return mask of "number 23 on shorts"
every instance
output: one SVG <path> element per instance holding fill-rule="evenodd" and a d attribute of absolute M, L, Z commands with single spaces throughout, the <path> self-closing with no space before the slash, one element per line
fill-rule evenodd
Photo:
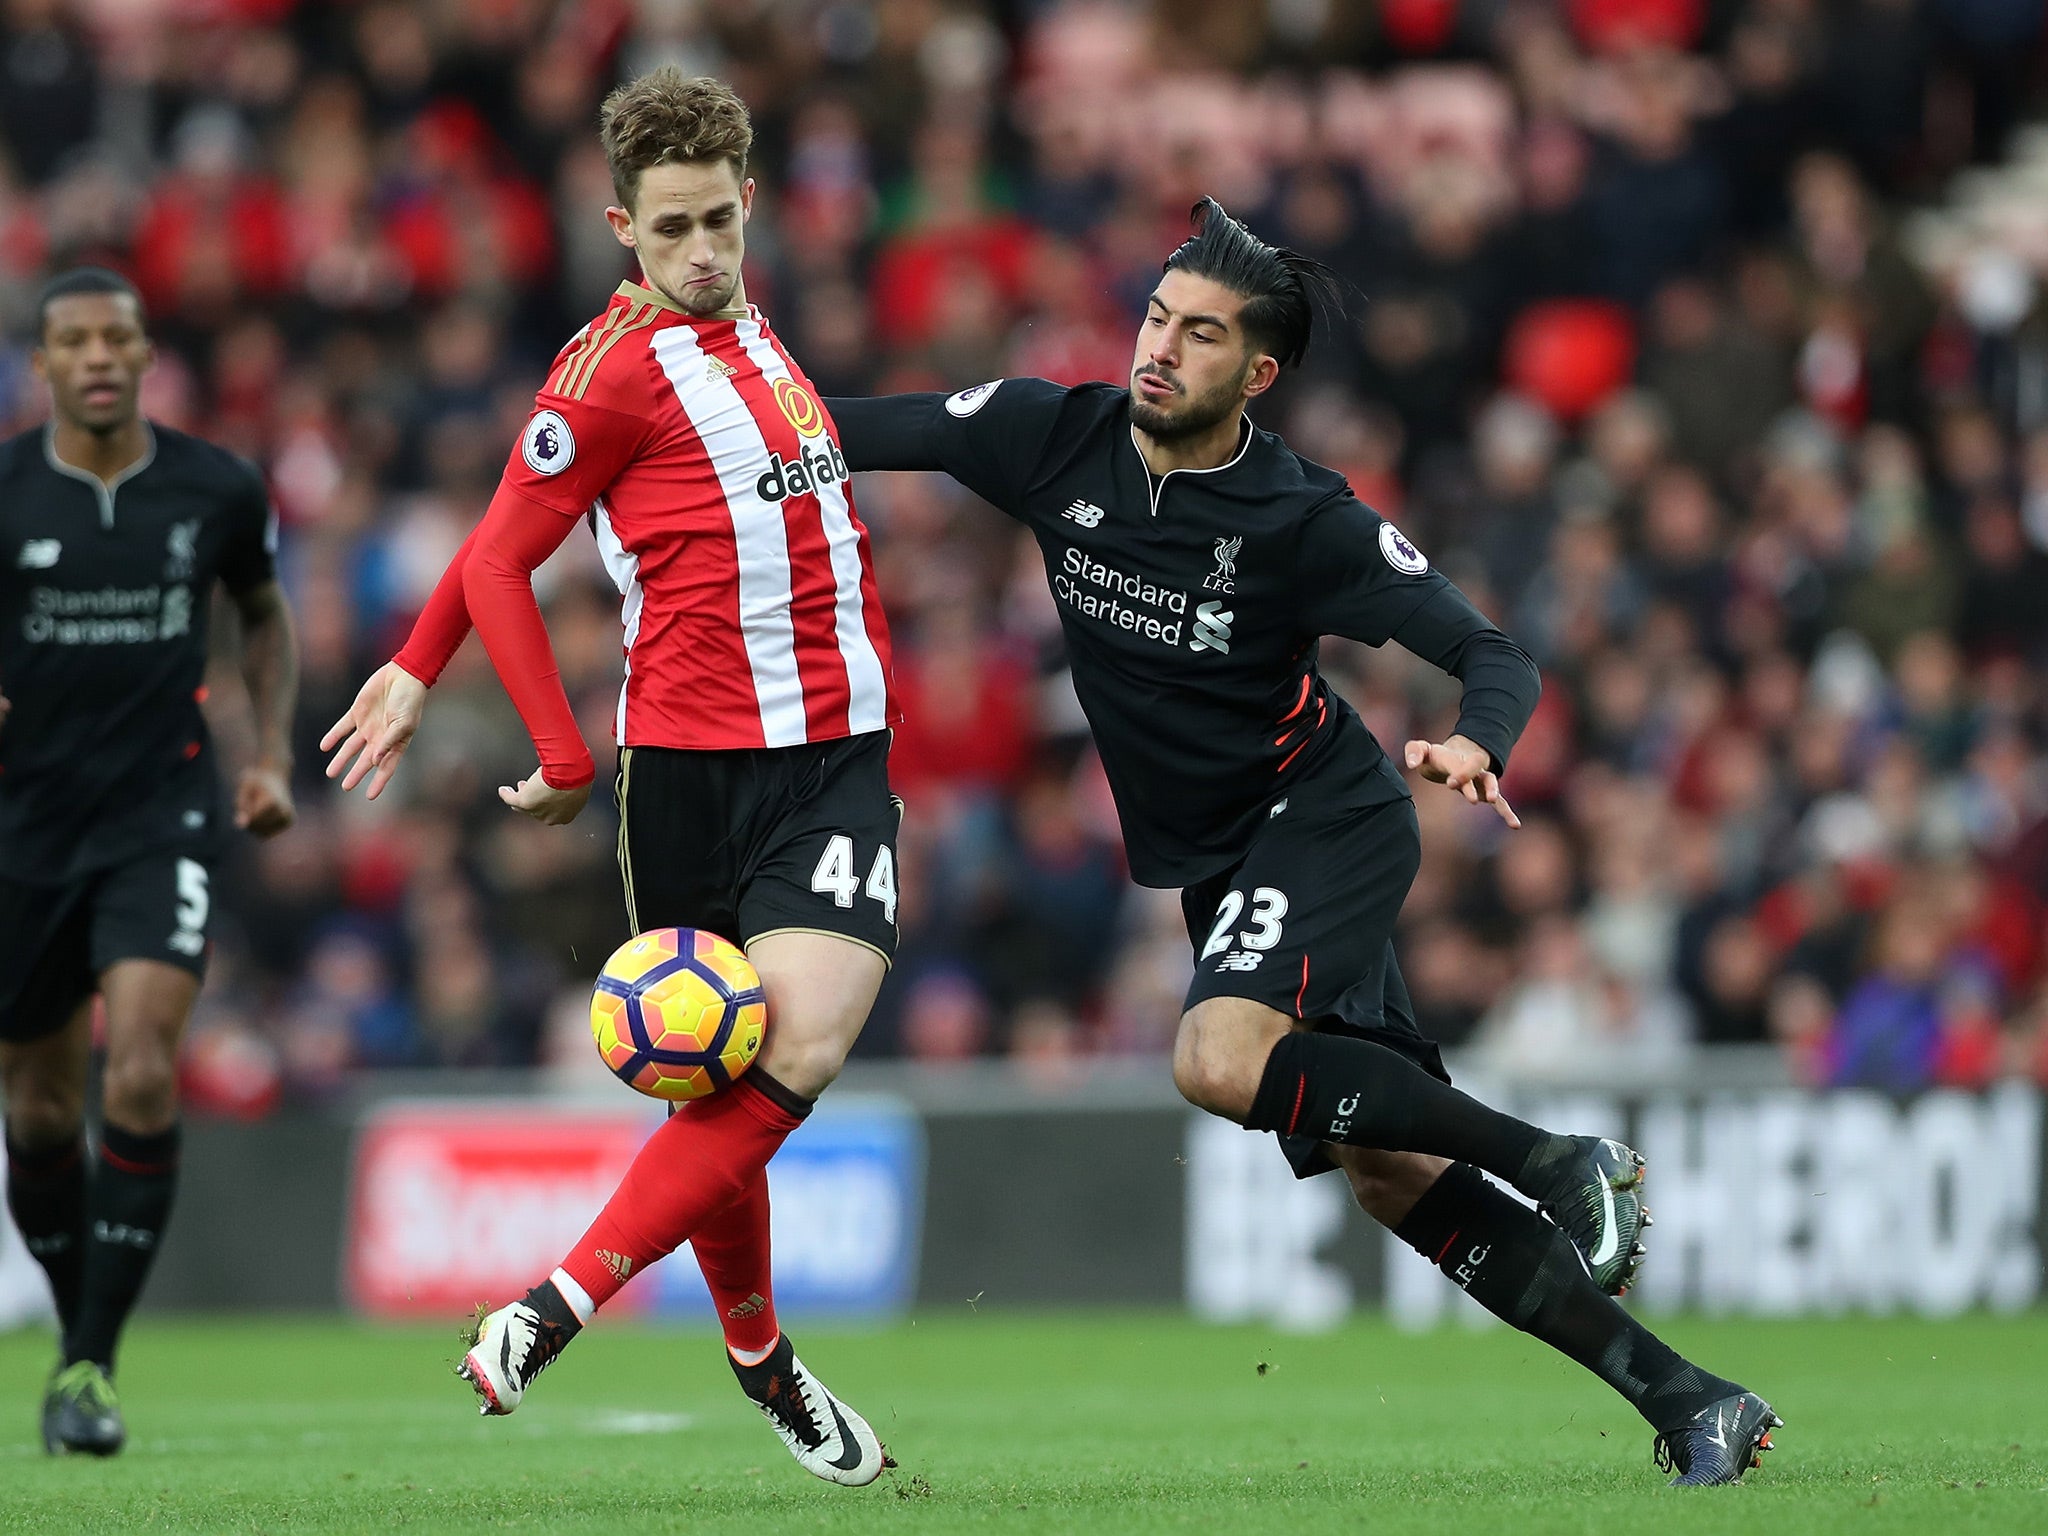
<path fill-rule="evenodd" d="M 1282 921 L 1289 910 L 1285 893 L 1274 887 L 1258 887 L 1252 894 L 1251 925 L 1245 932 L 1233 934 L 1232 929 L 1246 909 L 1244 893 L 1232 890 L 1221 901 L 1214 926 L 1200 956 L 1205 960 L 1230 948 L 1234 942 L 1251 952 L 1270 950 L 1278 944 L 1282 935 Z"/>
<path fill-rule="evenodd" d="M 852 909 L 860 892 L 880 903 L 886 920 L 892 924 L 896 922 L 897 888 L 895 863 L 892 849 L 886 844 L 880 845 L 863 881 L 860 873 L 853 838 L 844 834 L 834 834 L 829 839 L 812 876 L 810 889 L 820 894 L 829 895 L 840 909 Z"/>

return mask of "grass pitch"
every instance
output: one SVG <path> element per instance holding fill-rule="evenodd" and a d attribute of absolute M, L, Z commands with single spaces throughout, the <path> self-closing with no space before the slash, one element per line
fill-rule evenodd
<path fill-rule="evenodd" d="M 451 1371 L 456 1331 L 377 1330 L 335 1322 L 149 1322 L 127 1345 L 121 1383 L 133 1438 L 116 1462 L 44 1459 L 34 1432 L 50 1345 L 40 1333 L 0 1337 L 0 1529 L 9 1532 L 703 1532 L 1286 1533 L 1569 1533 L 2048 1532 L 2048 1315 L 1954 1322 L 1672 1323 L 1668 1337 L 1705 1364 L 1763 1390 L 1789 1421 L 1765 1467 L 1740 1489 L 1671 1492 L 1649 1464 L 1650 1431 L 1599 1383 L 1507 1329 L 1403 1336 L 1371 1322 L 1318 1338 L 1205 1327 L 1163 1316 L 1024 1316 L 983 1313 L 931 1316 L 879 1333 L 797 1332 L 805 1359 L 875 1423 L 903 1465 L 869 1490 L 837 1490 L 801 1474 L 737 1390 L 710 1336 L 598 1325 L 549 1372 L 514 1418 L 482 1421 Z"/>

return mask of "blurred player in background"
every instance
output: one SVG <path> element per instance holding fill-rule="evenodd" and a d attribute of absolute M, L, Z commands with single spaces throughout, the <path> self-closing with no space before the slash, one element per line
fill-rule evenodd
<path fill-rule="evenodd" d="M 1496 782 L 1539 697 L 1536 667 L 1392 526 L 1355 498 L 1345 480 L 1252 426 L 1245 407 L 1306 353 L 1318 298 L 1335 290 L 1326 268 L 1265 244 L 1205 198 L 1193 237 L 1172 255 L 1149 301 L 1126 386 L 1005 380 L 956 393 L 830 401 L 853 469 L 941 469 L 1033 530 L 1045 557 L 1078 695 L 1093 728 L 1138 882 L 1179 888 L 1197 964 L 1175 1048 L 1174 1079 L 1191 1102 L 1254 1129 L 1276 1132 L 1299 1177 L 1343 1167 L 1362 1206 L 1489 1309 L 1599 1374 L 1646 1417 L 1684 1483 L 1739 1481 L 1779 1422 L 1766 1402 L 1680 1358 L 1614 1302 L 1640 1264 L 1642 1158 L 1613 1140 L 1556 1135 L 1491 1109 L 1452 1087 L 1436 1046 L 1418 1030 L 1392 947 L 1394 926 L 1420 858 L 1418 822 L 1402 775 L 1316 664 L 1321 635 L 1400 644 L 1464 682 L 1459 722 L 1444 742 L 1408 741 L 1406 767 L 1519 825 Z M 1549 1221 L 1488 1183 L 1482 1168 L 1541 1206 Z"/>
<path fill-rule="evenodd" d="M 338 749 L 328 772 L 380 792 L 418 725 L 425 695 L 473 623 L 536 743 L 540 768 L 500 797 L 547 824 L 569 823 L 588 801 L 595 769 L 563 691 L 530 576 L 587 519 L 623 598 L 627 673 L 615 721 L 621 869 L 632 928 L 705 928 L 741 942 L 763 979 L 770 1021 L 759 1062 L 729 1090 L 681 1108 L 647 1143 L 602 1213 L 549 1278 L 486 1318 L 462 1368 L 490 1413 L 511 1413 L 536 1375 L 629 1278 L 689 1240 L 719 1309 L 733 1370 L 801 1465 L 833 1483 L 869 1484 L 886 1464 L 874 1431 L 807 1372 L 777 1325 L 772 1299 L 766 1164 L 839 1071 L 869 1012 L 895 947 L 897 805 L 886 781 L 892 700 L 888 636 L 842 456 L 817 396 L 743 290 L 744 231 L 756 187 L 745 171 L 753 134 L 745 106 L 727 85 L 666 67 L 621 87 L 605 101 L 600 124 L 619 202 L 606 216 L 643 271 L 559 355 L 486 515 L 449 568 L 400 654 L 374 676 L 322 745 Z"/>
<path fill-rule="evenodd" d="M 176 1064 L 179 1042 L 205 972 L 213 872 L 222 832 L 216 764 L 202 710 L 212 587 L 222 581 L 234 605 L 258 736 L 256 760 L 238 777 L 235 825 L 266 838 L 292 825 L 289 731 L 296 693 L 296 649 L 290 616 L 274 574 L 275 524 L 260 473 L 230 452 L 143 419 L 138 388 L 154 358 L 138 293 L 116 273 L 87 267 L 56 278 L 41 293 L 35 369 L 51 391 L 51 422 L 0 444 L 0 1064 L 5 1100 L 8 1204 L 29 1249 L 48 1274 L 62 1330 L 62 1357 L 43 1398 L 45 1449 L 112 1455 L 126 1435 L 112 1381 L 118 1339 L 162 1240 L 175 1190 L 179 1140 Z M 105 1058 L 99 1155 L 88 1157 L 83 1128 L 95 996 L 105 1004 Z"/>

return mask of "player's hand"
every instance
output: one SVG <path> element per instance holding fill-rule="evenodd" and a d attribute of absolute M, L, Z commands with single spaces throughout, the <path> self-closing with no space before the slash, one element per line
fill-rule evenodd
<path fill-rule="evenodd" d="M 268 764 L 255 764 L 243 771 L 238 782 L 235 806 L 235 825 L 259 838 L 267 839 L 289 828 L 295 821 L 295 810 L 288 773 Z"/>
<path fill-rule="evenodd" d="M 322 738 L 321 749 L 335 752 L 325 772 L 329 779 L 340 777 L 343 791 L 352 790 L 368 776 L 367 798 L 375 800 L 389 782 L 421 721 L 428 687 L 392 661 L 379 669 L 364 685 L 351 707 Z"/>
<path fill-rule="evenodd" d="M 1491 756 L 1477 744 L 1458 734 L 1439 744 L 1415 739 L 1407 742 L 1404 754 L 1406 766 L 1429 782 L 1443 784 L 1461 793 L 1470 804 L 1491 804 L 1509 828 L 1519 829 L 1522 823 L 1499 791 L 1498 778 L 1490 769 Z"/>
<path fill-rule="evenodd" d="M 538 769 L 514 787 L 500 785 L 498 793 L 505 804 L 547 825 L 567 825 L 582 811 L 590 796 L 594 780 L 570 789 L 557 789 L 546 782 Z"/>

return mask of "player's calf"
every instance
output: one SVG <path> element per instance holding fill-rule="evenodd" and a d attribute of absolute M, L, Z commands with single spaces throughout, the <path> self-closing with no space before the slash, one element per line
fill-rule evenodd
<path fill-rule="evenodd" d="M 1748 1408 L 1732 1420 L 1727 1405 L 1751 1397 L 1739 1386 L 1685 1360 L 1597 1287 L 1578 1249 L 1561 1229 L 1495 1187 L 1470 1165 L 1454 1164 L 1443 1173 L 1394 1229 L 1396 1236 L 1433 1261 L 1444 1275 L 1497 1316 L 1589 1369 L 1616 1390 L 1648 1421 L 1683 1473 L 1698 1464 L 1689 1482 L 1733 1481 L 1730 1465 L 1744 1450 L 1736 1430 L 1759 1437 L 1773 1425 Z M 1730 1430 L 1724 1447 L 1715 1450 L 1717 1427 Z"/>
<path fill-rule="evenodd" d="M 1359 1036 L 1290 1029 L 1283 1014 L 1238 1000 L 1210 999 L 1185 1016 L 1176 1051 L 1176 1080 L 1192 1100 L 1254 1129 L 1335 1144 L 1456 1159 L 1491 1173 L 1541 1205 L 1569 1233 L 1601 1288 L 1614 1295 L 1628 1285 L 1643 1257 L 1639 1240 L 1647 1222 L 1640 1201 L 1642 1161 L 1632 1150 L 1602 1138 L 1558 1136 L 1486 1106 L 1387 1045 Z M 1266 1025 L 1263 1043 L 1254 1028 L 1234 1042 L 1214 1022 L 1237 1016 Z M 1246 1060 L 1268 1041 L 1246 1112 L 1232 1114 L 1251 1075 Z M 1233 1016 L 1219 1011 L 1225 1002 L 1237 1004 Z"/>

